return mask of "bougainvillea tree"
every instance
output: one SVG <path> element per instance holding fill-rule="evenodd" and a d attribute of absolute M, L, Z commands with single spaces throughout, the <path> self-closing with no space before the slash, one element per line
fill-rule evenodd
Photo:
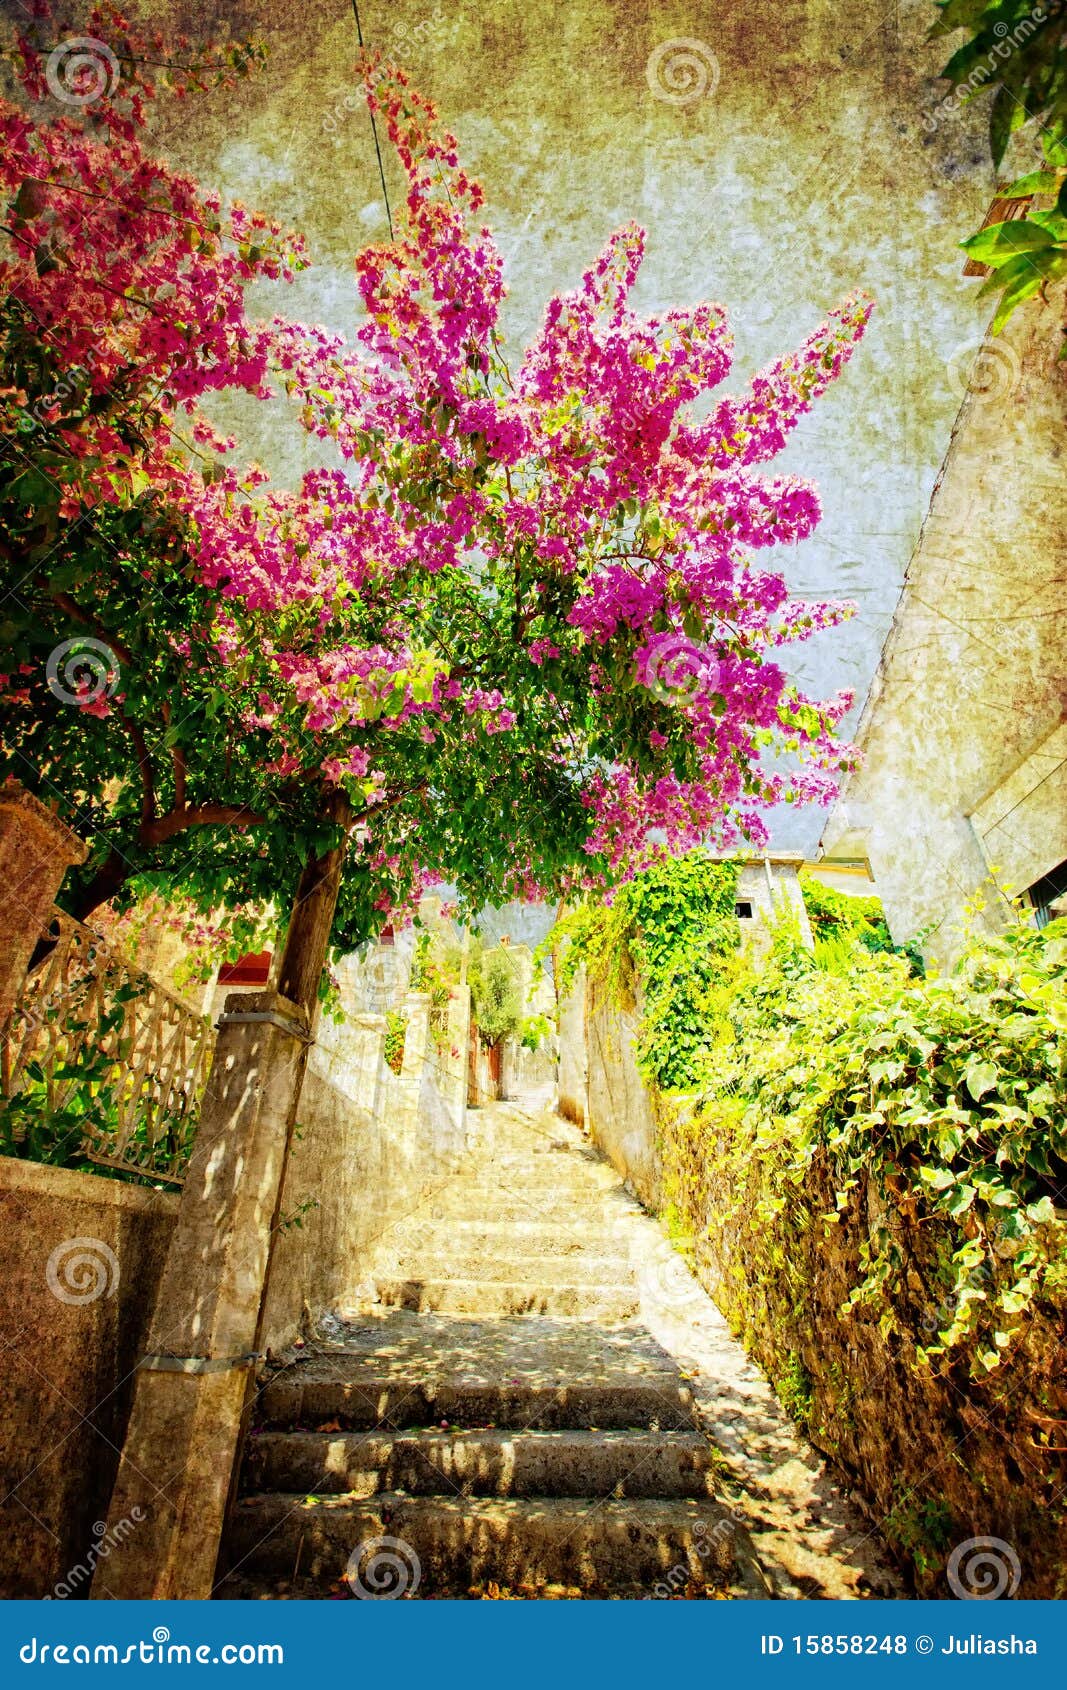
<path fill-rule="evenodd" d="M 351 944 L 432 879 L 452 881 L 474 903 L 611 883 L 665 850 L 766 840 L 765 810 L 781 801 L 826 800 L 849 754 L 835 735 L 849 698 L 812 701 L 789 684 L 780 648 L 843 619 L 848 605 L 800 602 L 759 553 L 806 537 L 820 516 L 811 484 L 761 471 L 854 350 L 870 306 L 850 298 L 801 347 L 732 395 L 706 400 L 730 372 L 731 339 L 722 308 L 708 304 L 640 318 L 627 303 L 644 251 L 637 227 L 616 233 L 574 291 L 555 296 L 526 355 L 510 360 L 502 332 L 503 266 L 452 138 L 400 71 L 368 58 L 361 74 L 408 185 L 400 238 L 355 257 L 362 314 L 352 340 L 281 319 L 250 326 L 242 294 L 252 275 L 289 273 L 306 255 L 278 226 L 217 202 L 143 152 L 144 74 L 131 69 L 126 97 L 106 94 L 73 116 L 3 108 L 8 226 L 5 429 L 36 590 L 113 654 L 116 674 L 64 702 L 66 731 L 51 741 L 45 652 L 20 628 L 5 709 L 20 779 L 37 769 L 61 802 L 94 806 L 97 871 L 113 856 L 160 872 L 203 904 L 283 893 L 299 854 L 349 836 L 337 941 Z M 199 411 L 214 391 L 234 386 L 264 396 L 270 385 L 290 397 L 289 419 L 332 445 L 334 460 L 285 490 L 243 465 Z M 47 534 L 35 537 L 36 495 L 19 481 L 18 462 L 60 490 Z M 74 400 L 37 416 L 30 398 L 71 368 L 78 372 Z M 111 256 L 94 270 L 80 255 L 91 242 Z M 150 649 L 123 636 L 140 613 Z M 26 44 L 29 94 L 42 55 Z M 43 370 L 30 370 L 29 343 L 45 346 Z M 83 243 L 65 241 L 77 217 Z"/>

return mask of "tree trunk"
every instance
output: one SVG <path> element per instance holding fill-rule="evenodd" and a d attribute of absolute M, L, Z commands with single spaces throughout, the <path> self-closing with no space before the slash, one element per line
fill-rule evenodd
<path fill-rule="evenodd" d="M 102 904 L 110 901 L 135 871 L 129 860 L 116 850 L 112 850 L 87 885 L 65 897 L 65 905 L 76 920 L 84 922 L 92 912 Z"/>
<path fill-rule="evenodd" d="M 342 869 L 348 841 L 347 835 L 321 857 L 308 859 L 298 882 L 277 979 L 277 992 L 304 1010 L 310 1027 L 313 1021 L 320 979 L 327 959 L 328 945 L 340 886 Z M 347 800 L 341 799 L 333 806 L 333 819 L 343 826 L 351 822 L 352 812 Z"/>

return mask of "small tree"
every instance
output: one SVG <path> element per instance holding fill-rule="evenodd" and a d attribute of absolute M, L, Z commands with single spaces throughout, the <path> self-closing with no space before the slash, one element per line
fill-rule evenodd
<path fill-rule="evenodd" d="M 494 1045 L 517 1032 L 522 1022 L 523 1003 L 518 972 L 504 949 L 500 948 L 485 952 L 480 940 L 473 940 L 471 949 L 468 976 L 471 993 L 472 1016 L 485 1043 Z"/>

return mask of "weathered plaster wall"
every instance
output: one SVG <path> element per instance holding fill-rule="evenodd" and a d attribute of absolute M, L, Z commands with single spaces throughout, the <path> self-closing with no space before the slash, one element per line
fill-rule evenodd
<path fill-rule="evenodd" d="M 466 1144 L 466 1028 L 470 1008 L 465 994 L 458 996 L 447 1048 L 439 1051 L 430 1033 L 428 995 L 410 992 L 404 1004 L 408 1024 L 402 1071 L 395 1075 L 384 1061 L 385 1019 L 368 1013 L 338 1025 L 322 1020 L 310 1057 L 298 1111 L 298 1123 L 282 1190 L 281 1217 L 268 1278 L 261 1348 L 279 1350 L 305 1326 L 353 1297 L 367 1268 L 369 1252 L 433 1185 L 447 1177 L 457 1166 Z"/>
<path fill-rule="evenodd" d="M 979 367 L 987 391 L 972 390 L 962 406 L 859 736 L 864 764 L 850 779 L 830 820 L 825 842 L 832 850 L 867 852 L 897 941 L 930 927 L 929 949 L 942 963 L 953 960 L 964 932 L 964 904 L 994 870 L 1017 893 L 1067 858 L 1067 658 L 1065 654 L 1067 497 L 1064 457 L 1065 376 L 1059 358 L 1065 300 L 1061 289 L 1019 311 Z M 982 919 L 995 929 L 1009 914 L 1004 900 L 992 896 Z"/>
<path fill-rule="evenodd" d="M 591 983 L 587 988 L 585 1028 L 587 1044 L 587 1126 L 590 1134 L 641 1201 L 654 1211 L 659 1209 L 661 1193 L 661 1168 L 651 1094 L 637 1070 L 632 1045 L 641 1019 L 641 997 L 639 987 L 633 1005 L 621 1009 L 611 1002 L 604 988 Z"/>
<path fill-rule="evenodd" d="M 559 1050 L 558 1089 L 558 1107 L 561 1114 L 581 1126 L 586 1124 L 588 1109 L 586 1016 L 586 986 L 585 971 L 583 967 L 577 972 L 571 991 L 560 999 L 558 1006 Z"/>
<path fill-rule="evenodd" d="M 648 229 L 648 256 L 638 298 L 647 310 L 710 297 L 728 305 L 737 336 L 736 383 L 798 341 L 842 293 L 865 286 L 880 302 L 868 339 L 845 378 L 805 423 L 779 464 L 820 481 L 826 517 L 815 538 L 781 560 L 795 589 L 857 598 L 861 614 L 848 628 L 797 648 L 797 674 L 821 690 L 852 685 L 861 702 L 874 669 L 987 310 L 963 276 L 956 241 L 979 221 L 992 191 L 982 103 L 938 117 L 940 43 L 926 44 L 930 0 L 911 0 L 876 13 L 862 0 L 791 0 L 710 7 L 702 0 L 463 0 L 433 8 L 422 0 L 361 0 L 365 40 L 405 63 L 416 82 L 438 102 L 487 192 L 487 217 L 498 234 L 511 287 L 506 324 L 514 348 L 527 340 L 552 289 L 573 285 L 612 230 L 633 217 Z M 316 264 L 289 290 L 263 288 L 263 304 L 350 331 L 356 322 L 352 252 L 388 233 L 367 117 L 351 76 L 357 43 L 349 0 L 219 5 L 202 0 L 142 0 L 141 6 L 193 31 L 255 28 L 268 44 L 268 69 L 234 92 L 188 101 L 158 131 L 171 156 L 223 190 L 305 229 Z M 255 454 L 292 474 L 318 451 L 293 430 L 280 432 L 245 406 Z M 822 816 L 783 811 L 776 843 L 813 850 Z M 399 175 L 385 161 L 393 206 L 401 200 Z"/>
<path fill-rule="evenodd" d="M 5 1287 L 0 1327 L 0 1441 L 4 1501 L 0 1507 L 0 1598 L 48 1595 L 99 1544 L 93 1523 L 105 1520 L 132 1396 L 133 1371 L 141 1353 L 179 1201 L 174 1193 L 138 1189 L 111 1179 L 0 1157 L 0 1283 Z M 90 1578 L 73 1574 L 73 1594 L 86 1595 Z"/>

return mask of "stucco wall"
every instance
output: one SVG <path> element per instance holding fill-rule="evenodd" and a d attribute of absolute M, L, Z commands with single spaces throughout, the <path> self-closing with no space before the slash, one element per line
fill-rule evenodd
<path fill-rule="evenodd" d="M 588 1102 L 587 1087 L 586 994 L 585 971 L 583 967 L 577 972 L 571 991 L 558 1001 L 559 1051 L 558 1082 L 558 1107 L 561 1114 L 581 1126 L 586 1122 Z"/>
<path fill-rule="evenodd" d="M 0 1440 L 4 1502 L 0 1514 L 0 1597 L 47 1596 L 98 1542 L 92 1525 L 105 1520 L 132 1396 L 132 1374 L 140 1355 L 178 1205 L 176 1194 L 137 1189 L 116 1180 L 0 1157 L 0 1282 L 4 1289 L 0 1319 Z M 73 1594 L 86 1595 L 89 1580 L 73 1575 Z"/>
<path fill-rule="evenodd" d="M 401 1074 L 395 1075 L 384 1061 L 385 1021 L 377 1015 L 356 1016 L 338 1026 L 322 1021 L 312 1050 L 298 1108 L 298 1122 L 283 1186 L 280 1223 L 270 1267 L 260 1348 L 279 1350 L 320 1314 L 343 1306 L 357 1296 L 370 1251 L 434 1184 L 454 1170 L 465 1146 L 467 996 L 459 997 L 447 1047 L 440 1049 L 430 1035 L 427 996 L 416 992 L 407 996 L 408 1031 Z"/>
<path fill-rule="evenodd" d="M 639 1075 L 633 1055 L 633 1042 L 641 1017 L 640 989 L 632 1006 L 621 1009 L 611 1003 L 604 988 L 589 983 L 586 1001 L 587 1074 L 587 1126 L 590 1134 L 634 1192 L 652 1210 L 659 1209 L 661 1172 L 651 1094 Z"/>
<path fill-rule="evenodd" d="M 861 728 L 862 767 L 851 777 L 830 820 L 825 842 L 832 850 L 867 852 L 897 942 L 929 927 L 928 949 L 942 963 L 953 960 L 964 932 L 964 905 L 993 870 L 1016 893 L 1067 858 L 1067 663 L 1064 652 L 1064 543 L 1067 532 L 1067 477 L 1064 473 L 1065 369 L 1056 361 L 1063 342 L 1064 294 L 1061 288 L 1019 310 L 1000 340 L 989 344 L 977 377 L 989 391 L 972 391 L 963 404 Z M 993 895 L 981 918 L 994 929 L 1007 917 L 1007 904 Z"/>

